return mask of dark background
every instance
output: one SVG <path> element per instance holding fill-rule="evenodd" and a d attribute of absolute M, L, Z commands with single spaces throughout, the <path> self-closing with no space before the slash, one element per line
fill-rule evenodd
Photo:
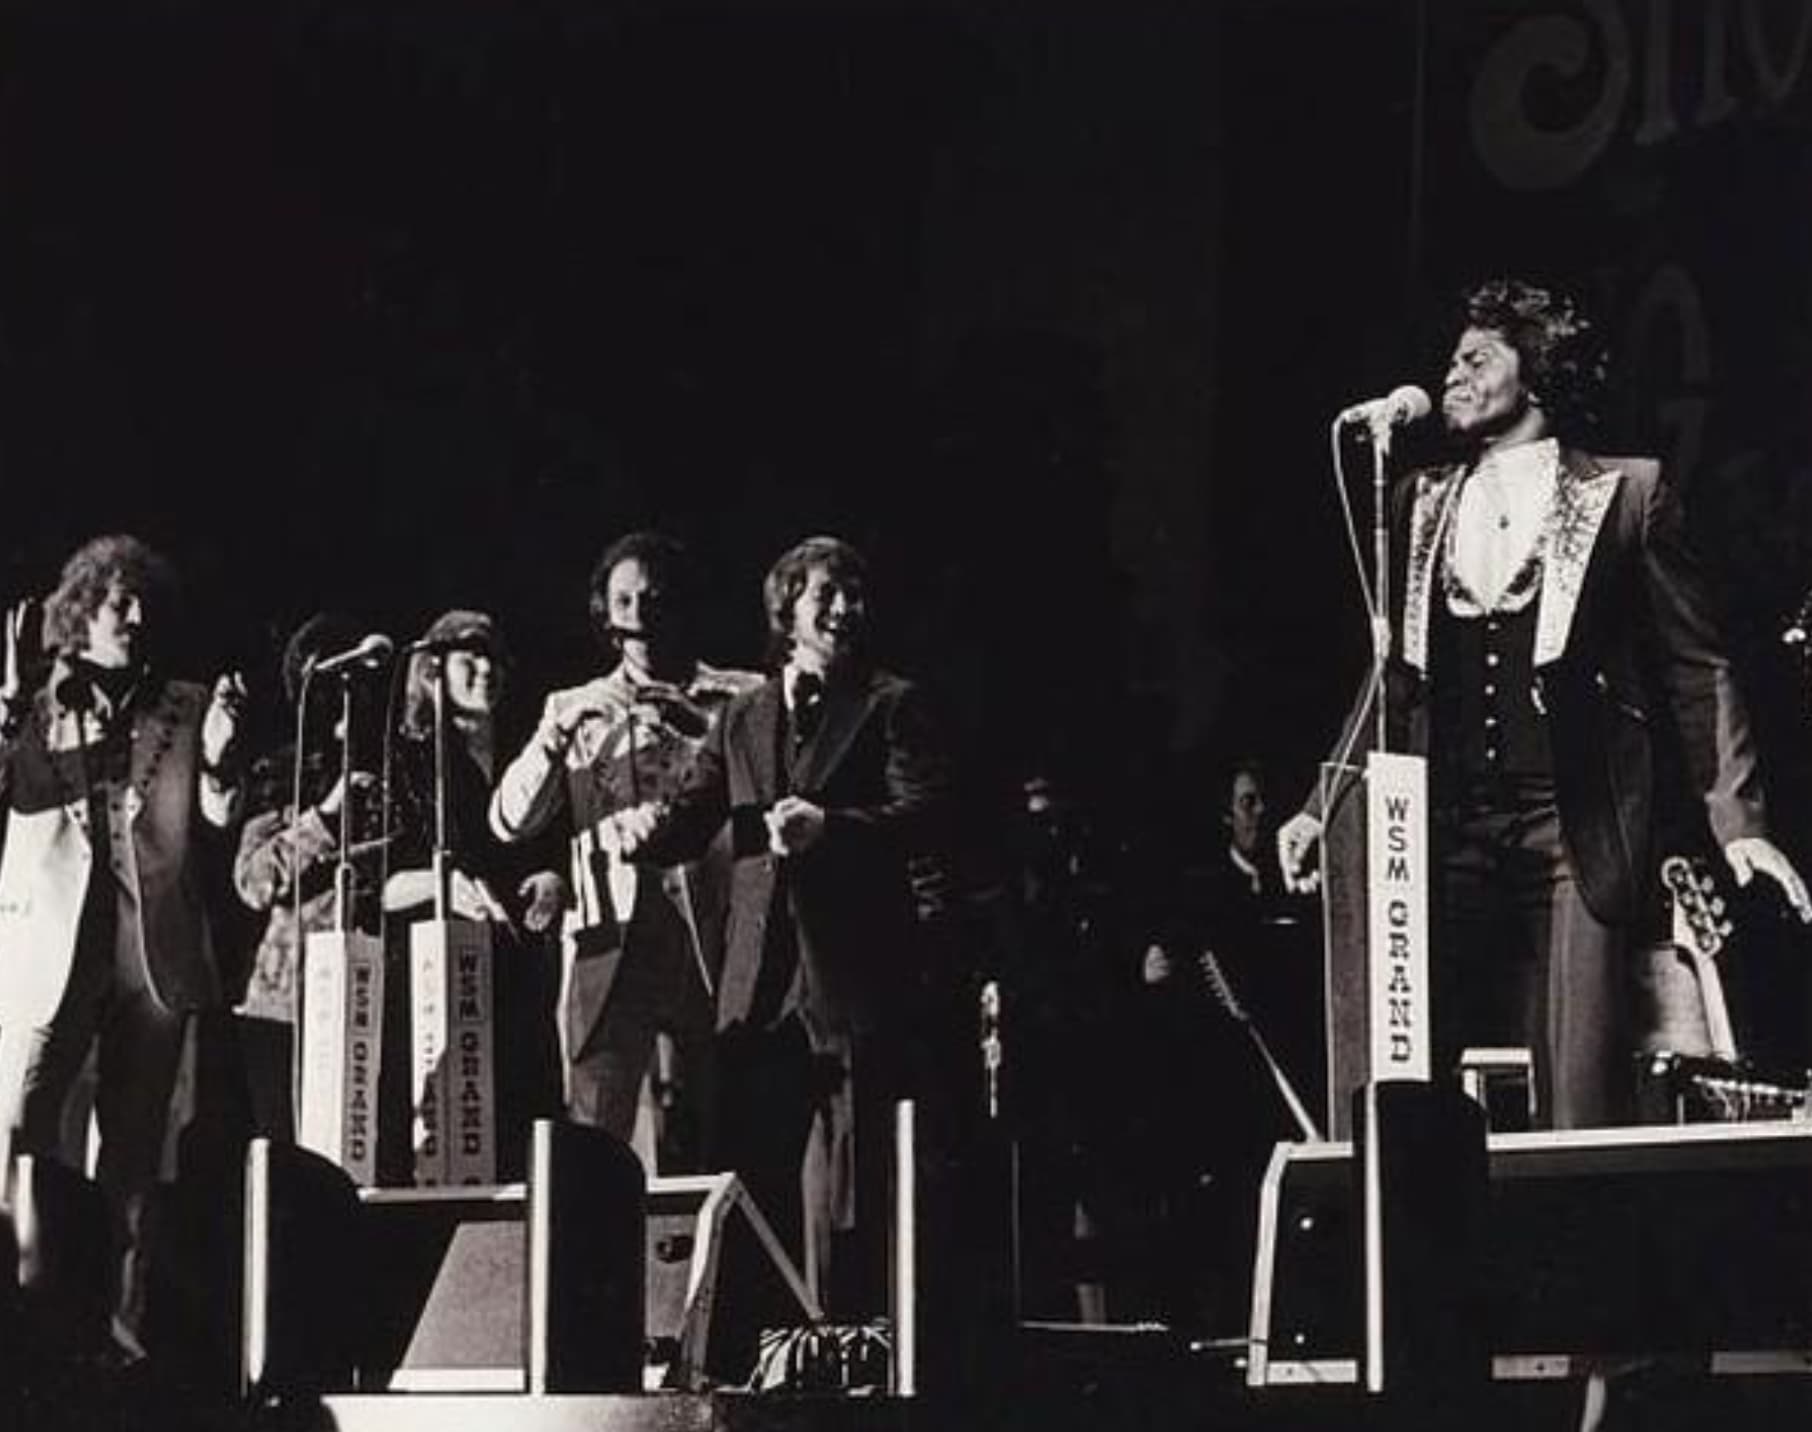
<path fill-rule="evenodd" d="M 1567 283 L 1603 314 L 1618 374 L 1603 445 L 1667 456 L 1703 534 L 1760 716 L 1784 836 L 1807 855 L 1807 684 L 1777 637 L 1812 575 L 1807 393 L 1812 392 L 1812 166 L 1804 0 L 1669 6 L 1642 0 L 965 4 L 209 0 L 10 0 L 0 24 L 0 593 L 44 592 L 71 546 L 100 530 L 138 530 L 174 555 L 190 584 L 193 670 L 242 662 L 268 687 L 269 652 L 297 617 L 330 602 L 404 637 L 451 603 L 495 609 L 516 644 L 524 698 L 592 668 L 582 598 L 590 560 L 614 534 L 652 521 L 690 537 L 715 571 L 708 654 L 751 664 L 761 655 L 760 573 L 798 535 L 839 531 L 876 559 L 885 646 L 897 664 L 942 686 L 980 782 L 1003 791 L 1045 765 L 1128 811 L 1205 804 L 1210 759 L 1251 747 L 1272 759 L 1281 804 L 1304 791 L 1366 652 L 1326 454 L 1326 422 L 1343 404 L 1410 380 L 1437 385 L 1457 288 L 1502 268 Z"/>

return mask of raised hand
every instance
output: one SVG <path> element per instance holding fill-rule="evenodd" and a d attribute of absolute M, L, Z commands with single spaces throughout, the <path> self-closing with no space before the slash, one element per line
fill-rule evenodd
<path fill-rule="evenodd" d="M 618 701 L 598 690 L 595 685 L 568 692 L 556 692 L 547 698 L 538 733 L 540 740 L 550 751 L 563 752 L 573 739 L 579 727 L 589 719 L 620 719 L 624 709 Z"/>
<path fill-rule="evenodd" d="M 6 612 L 4 662 L 0 677 L 0 699 L 10 703 L 22 693 L 25 675 L 41 653 L 41 632 L 37 601 L 27 598 L 14 603 Z"/>
<path fill-rule="evenodd" d="M 569 901 L 565 880 L 549 870 L 528 875 L 520 884 L 517 893 L 524 904 L 523 926 L 531 933 L 540 933 L 550 929 Z"/>
<path fill-rule="evenodd" d="M 221 674 L 215 683 L 211 701 L 204 717 L 201 736 L 203 761 L 209 768 L 223 765 L 237 738 L 247 699 L 247 688 L 242 674 L 237 671 Z"/>
<path fill-rule="evenodd" d="M 701 739 L 707 734 L 710 724 L 709 714 L 690 699 L 682 689 L 666 682 L 647 682 L 638 688 L 634 712 L 638 720 L 648 724 L 666 725 L 681 734 L 696 739 Z"/>

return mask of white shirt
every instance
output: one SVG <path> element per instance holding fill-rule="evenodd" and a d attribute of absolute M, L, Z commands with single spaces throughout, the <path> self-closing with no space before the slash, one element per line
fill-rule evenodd
<path fill-rule="evenodd" d="M 1556 439 L 1546 438 L 1488 452 L 1465 477 L 1455 516 L 1451 561 L 1456 576 L 1485 610 L 1498 609 L 1507 589 L 1541 542 L 1557 490 L 1560 454 Z"/>

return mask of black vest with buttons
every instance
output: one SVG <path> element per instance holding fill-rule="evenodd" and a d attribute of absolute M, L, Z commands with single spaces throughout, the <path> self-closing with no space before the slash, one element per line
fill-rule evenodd
<path fill-rule="evenodd" d="M 1553 784 L 1553 759 L 1546 722 L 1535 703 L 1534 647 L 1539 601 L 1531 600 L 1519 611 L 1460 617 L 1453 614 L 1442 596 L 1433 601 L 1434 614 L 1431 657 L 1433 779 L 1439 792 L 1449 800 L 1496 785 L 1527 790 Z"/>

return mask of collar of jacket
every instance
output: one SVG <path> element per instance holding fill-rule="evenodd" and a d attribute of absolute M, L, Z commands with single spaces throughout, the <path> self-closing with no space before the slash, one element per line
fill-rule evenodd
<path fill-rule="evenodd" d="M 1563 447 L 1553 505 L 1544 524 L 1541 543 L 1543 565 L 1534 656 L 1536 667 L 1549 666 L 1564 653 L 1595 540 L 1621 477 L 1620 469 L 1605 466 L 1589 455 Z M 1453 520 L 1466 467 L 1457 464 L 1417 473 L 1410 515 L 1402 635 L 1404 661 L 1426 678 L 1432 601 L 1437 590 L 1436 568 L 1449 525 Z"/>

